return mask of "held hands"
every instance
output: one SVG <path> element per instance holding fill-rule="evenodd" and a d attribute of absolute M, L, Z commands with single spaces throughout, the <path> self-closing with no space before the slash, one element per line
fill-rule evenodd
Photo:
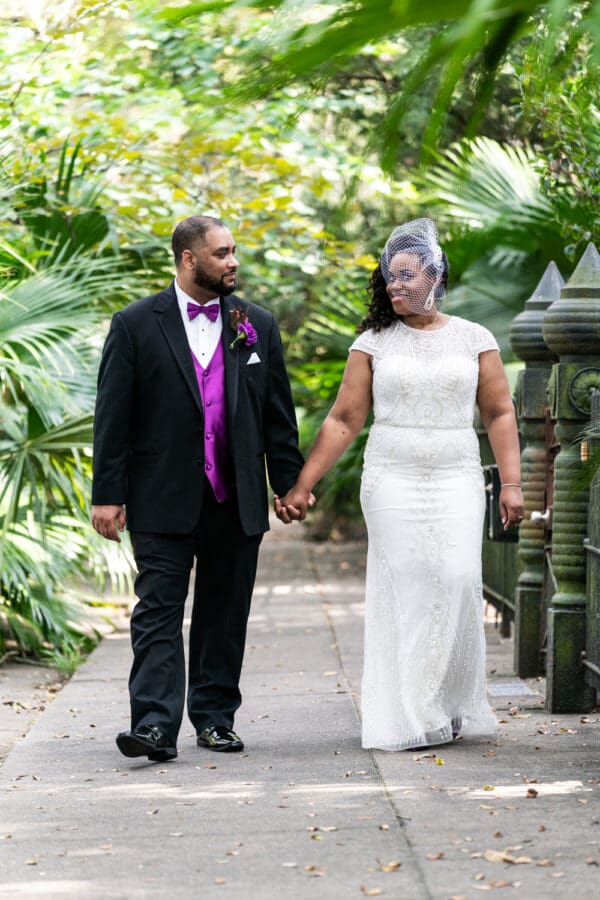
<path fill-rule="evenodd" d="M 521 488 L 515 485 L 509 485 L 501 487 L 500 500 L 500 509 L 502 521 L 505 531 L 512 526 L 520 526 L 524 517 L 524 503 Z"/>
<path fill-rule="evenodd" d="M 126 524 L 126 515 L 124 507 L 120 505 L 93 505 L 91 512 L 91 519 L 93 527 L 100 535 L 109 540 L 120 542 L 121 540 L 118 535 L 118 531 L 123 531 Z"/>
<path fill-rule="evenodd" d="M 296 484 L 288 491 L 284 497 L 280 499 L 276 494 L 274 498 L 274 506 L 277 517 L 286 524 L 296 521 L 302 522 L 306 517 L 308 509 L 316 504 L 316 499 L 311 491 L 301 487 Z"/>

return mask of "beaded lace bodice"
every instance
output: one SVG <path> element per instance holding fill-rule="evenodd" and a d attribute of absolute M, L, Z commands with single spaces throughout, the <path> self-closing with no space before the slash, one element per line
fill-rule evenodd
<path fill-rule="evenodd" d="M 439 467 L 479 468 L 480 462 L 478 441 L 473 428 L 473 420 L 478 380 L 478 356 L 483 350 L 497 349 L 497 343 L 489 331 L 479 325 L 452 316 L 444 327 L 434 331 L 418 331 L 405 325 L 402 319 L 380 333 L 364 332 L 350 348 L 368 353 L 372 357 L 374 421 L 369 437 L 365 455 L 365 478 L 372 483 L 382 466 L 398 465 L 414 467 L 422 475 Z"/>

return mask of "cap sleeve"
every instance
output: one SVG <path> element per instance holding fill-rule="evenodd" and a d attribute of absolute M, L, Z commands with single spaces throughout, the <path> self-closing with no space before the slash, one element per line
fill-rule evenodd
<path fill-rule="evenodd" d="M 488 329 L 481 325 L 477 325 L 474 331 L 473 338 L 473 346 L 474 354 L 478 355 L 483 352 L 491 350 L 495 350 L 499 351 L 499 346 L 493 334 Z"/>
<path fill-rule="evenodd" d="M 358 336 L 350 346 L 348 352 L 354 350 L 358 350 L 373 356 L 377 355 L 377 351 L 379 347 L 380 342 L 376 333 L 369 329 Z"/>

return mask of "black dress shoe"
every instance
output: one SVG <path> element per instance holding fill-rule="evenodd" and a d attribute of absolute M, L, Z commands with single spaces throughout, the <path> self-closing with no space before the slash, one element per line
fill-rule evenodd
<path fill-rule="evenodd" d="M 177 749 L 161 729 L 154 725 L 144 724 L 133 730 L 119 733 L 116 740 L 119 750 L 127 757 L 136 757 L 147 756 L 149 760 L 162 762 L 177 758 Z"/>
<path fill-rule="evenodd" d="M 220 752 L 236 752 L 244 749 L 244 744 L 237 734 L 226 726 L 214 725 L 205 729 L 197 735 L 197 746 L 205 746 L 212 750 Z"/>

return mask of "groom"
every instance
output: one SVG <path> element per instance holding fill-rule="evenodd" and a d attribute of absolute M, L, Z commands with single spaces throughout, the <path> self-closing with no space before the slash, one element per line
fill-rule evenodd
<path fill-rule="evenodd" d="M 124 756 L 163 761 L 177 757 L 176 742 L 187 697 L 182 628 L 190 571 L 197 561 L 189 645 L 187 711 L 196 731 L 198 745 L 225 752 L 243 750 L 243 743 L 233 730 L 234 715 L 241 702 L 239 680 L 260 542 L 269 525 L 265 463 L 274 492 L 283 496 L 294 483 L 303 463 L 298 447 L 296 419 L 277 326 L 271 313 L 234 295 L 238 267 L 232 235 L 219 219 L 196 215 L 179 222 L 171 238 L 177 278 L 166 290 L 133 303 L 113 316 L 100 365 L 95 421 L 92 525 L 104 538 L 117 541 L 126 524 L 130 530 L 137 570 L 135 590 L 138 599 L 130 622 L 134 658 L 130 676 L 131 730 L 118 734 L 117 745 Z"/>

